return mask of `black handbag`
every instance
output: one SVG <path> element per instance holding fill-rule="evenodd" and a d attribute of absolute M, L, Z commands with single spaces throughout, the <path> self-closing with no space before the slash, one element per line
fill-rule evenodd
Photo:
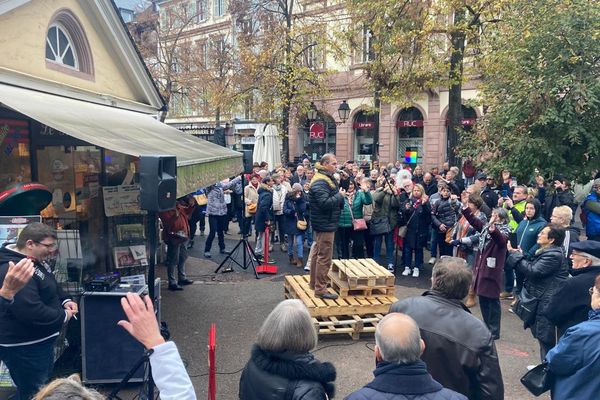
<path fill-rule="evenodd" d="M 553 378 L 552 374 L 549 370 L 548 364 L 545 360 L 542 364 L 538 365 L 523 375 L 520 380 L 522 384 L 526 387 L 528 391 L 532 393 L 533 395 L 538 396 L 551 389 Z"/>
<path fill-rule="evenodd" d="M 516 315 L 523 321 L 526 327 L 531 326 L 535 319 L 539 302 L 539 298 L 536 297 L 529 293 L 529 291 L 524 287 L 523 287 L 520 294 L 518 295 L 516 304 L 513 306 L 513 310 Z"/>
<path fill-rule="evenodd" d="M 372 218 L 369 224 L 369 235 L 373 236 L 390 233 L 391 229 L 390 224 L 388 217 L 378 217 L 376 218 Z"/>

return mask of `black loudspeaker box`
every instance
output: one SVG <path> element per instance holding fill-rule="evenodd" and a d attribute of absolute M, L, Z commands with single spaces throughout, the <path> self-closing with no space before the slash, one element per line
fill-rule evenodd
<path fill-rule="evenodd" d="M 176 178 L 177 162 L 175 156 L 157 155 L 142 155 L 140 158 L 140 196 L 141 208 L 148 211 L 165 211 L 175 208 L 177 193 L 177 182 Z"/>
<path fill-rule="evenodd" d="M 253 150 L 242 150 L 243 156 L 243 164 L 244 172 L 248 173 L 252 172 L 253 162 Z"/>
<path fill-rule="evenodd" d="M 120 382 L 143 355 L 145 348 L 124 329 L 116 324 L 121 320 L 127 320 L 121 305 L 121 299 L 126 293 L 85 292 L 81 299 L 82 379 L 84 383 L 113 383 Z M 130 382 L 142 382 L 144 373 L 142 366 L 133 376 Z"/>

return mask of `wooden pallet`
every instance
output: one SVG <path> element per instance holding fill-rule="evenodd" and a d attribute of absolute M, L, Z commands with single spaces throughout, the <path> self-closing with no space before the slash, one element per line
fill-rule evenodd
<path fill-rule="evenodd" d="M 322 299 L 315 296 L 314 291 L 309 288 L 310 275 L 289 275 L 285 277 L 284 284 L 285 298 L 293 298 L 302 300 L 308 309 L 311 317 L 324 317 L 356 315 L 381 314 L 387 314 L 391 305 L 398 300 L 394 295 L 366 296 L 356 296 L 340 297 L 335 300 Z M 329 288 L 329 293 L 335 293 L 333 289 Z"/>
<path fill-rule="evenodd" d="M 385 316 L 378 313 L 377 314 L 359 315 L 320 317 L 313 318 L 313 323 L 319 335 L 344 334 L 350 335 L 353 340 L 358 340 L 361 333 L 374 333 L 378 322 Z"/>
<path fill-rule="evenodd" d="M 338 281 L 343 281 L 348 282 L 349 288 L 353 289 L 360 286 L 365 287 L 390 287 L 395 285 L 395 275 L 377 263 L 372 259 L 349 259 L 347 260 L 333 260 L 330 272 L 339 278 Z"/>
<path fill-rule="evenodd" d="M 395 286 L 365 286 L 359 285 L 353 288 L 350 288 L 348 282 L 339 279 L 341 278 L 330 271 L 328 275 L 331 282 L 331 286 L 338 295 L 342 297 L 353 296 L 371 296 L 369 297 L 378 296 L 394 296 L 395 292 Z"/>

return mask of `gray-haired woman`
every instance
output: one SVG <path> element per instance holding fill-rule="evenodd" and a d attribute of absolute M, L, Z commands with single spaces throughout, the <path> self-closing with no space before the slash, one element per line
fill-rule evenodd
<path fill-rule="evenodd" d="M 332 398 L 334 394 L 334 387 L 333 382 L 336 377 L 335 367 L 331 363 L 317 361 L 310 352 L 317 344 L 317 336 L 307 309 L 300 300 L 284 300 L 267 316 L 258 334 L 257 342 L 252 349 L 251 357 L 245 367 L 241 377 L 239 388 L 239 400 L 321 400 Z"/>

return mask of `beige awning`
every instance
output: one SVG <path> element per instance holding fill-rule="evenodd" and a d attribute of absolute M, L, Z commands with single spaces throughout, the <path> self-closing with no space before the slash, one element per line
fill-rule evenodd
<path fill-rule="evenodd" d="M 0 84 L 0 102 L 15 110 L 56 130 L 100 147 L 135 156 L 146 155 L 175 155 L 177 159 L 177 189 L 178 197 L 242 172 L 242 154 L 182 132 L 156 120 L 147 114 L 97 104 L 8 85 Z"/>

